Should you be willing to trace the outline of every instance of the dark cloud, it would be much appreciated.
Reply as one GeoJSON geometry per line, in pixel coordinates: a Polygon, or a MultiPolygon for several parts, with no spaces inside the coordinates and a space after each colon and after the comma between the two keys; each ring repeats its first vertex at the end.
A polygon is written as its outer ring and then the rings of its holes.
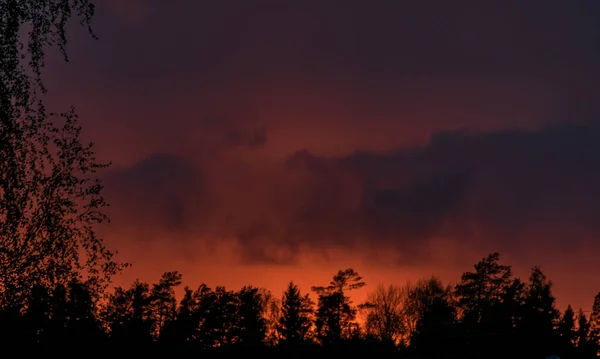
{"type": "Polygon", "coordinates": [[[198,170],[198,165],[175,155],[155,154],[132,167],[114,171],[107,178],[107,188],[116,200],[115,206],[123,222],[172,232],[179,230],[196,236],[197,240],[219,241],[234,238],[240,247],[242,262],[249,263],[294,264],[302,250],[326,251],[330,248],[361,249],[366,257],[383,248],[395,252],[403,263],[427,260],[439,238],[474,248],[491,249],[513,253],[526,252],[541,246],[558,250],[572,250],[581,245],[594,245],[600,233],[596,215],[600,210],[600,126],[592,125],[583,126],[564,124],[532,130],[516,129],[486,133],[448,132],[435,135],[426,146],[401,149],[385,154],[363,152],[341,157],[320,157],[301,150],[278,168],[267,173],[255,168],[252,173],[243,171],[239,163],[226,164],[236,176],[227,177],[215,167],[216,174],[207,177],[198,170]],[[234,193],[211,191],[224,180],[231,182],[234,193]],[[259,182],[254,182],[250,174],[258,171],[259,182]]]}
{"type": "MultiPolygon", "coordinates": [[[[391,116],[394,122],[434,121],[426,118],[412,118],[435,107],[465,117],[478,109],[485,114],[468,121],[485,126],[494,121],[525,126],[553,120],[560,116],[577,114],[577,118],[597,112],[600,51],[598,38],[600,13],[594,1],[479,1],[475,0],[410,2],[379,0],[366,4],[362,1],[275,1],[271,0],[211,2],[181,1],[174,2],[152,1],[99,1],[95,28],[101,40],[93,41],[82,31],[72,31],[71,62],[67,68],[54,64],[48,81],[70,98],[97,94],[95,108],[112,107],[114,111],[97,120],[105,123],[122,122],[156,132],[176,132],[233,112],[231,121],[242,123],[308,121],[305,117],[333,117],[319,104],[305,100],[311,92],[329,106],[338,105],[358,115],[343,121],[380,122],[391,116]],[[541,114],[530,109],[541,104],[551,109],[541,114]],[[284,114],[269,114],[271,109],[280,109],[284,114]],[[411,116],[396,116],[409,110],[411,116]],[[513,114],[518,106],[523,114],[513,114]]],[[[462,119],[446,116],[454,127],[462,119]]]]}
{"type": "Polygon", "coordinates": [[[251,149],[258,149],[262,148],[266,145],[267,141],[267,131],[265,127],[261,127],[254,130],[245,132],[238,129],[228,132],[226,137],[228,143],[234,146],[243,146],[247,147],[251,149]]]}
{"type": "Polygon", "coordinates": [[[208,197],[202,172],[192,163],[176,155],[165,153],[154,153],[135,165],[125,168],[115,169],[105,174],[104,181],[107,193],[107,197],[116,211],[112,211],[113,217],[117,225],[138,226],[142,228],[166,230],[176,233],[184,232],[191,226],[196,226],[196,220],[192,217],[199,216],[198,221],[202,221],[202,214],[209,209],[208,197]]]}
{"type": "Polygon", "coordinates": [[[493,0],[487,1],[467,0],[455,1],[403,2],[384,0],[373,1],[366,5],[359,0],[321,2],[260,0],[254,1],[233,0],[226,2],[192,2],[132,1],[130,6],[116,6],[115,2],[99,3],[99,18],[96,22],[99,34],[115,40],[100,45],[111,47],[115,61],[104,61],[111,71],[129,69],[115,73],[131,79],[150,80],[147,72],[159,70],[153,77],[167,72],[184,75],[194,68],[196,73],[217,71],[216,75],[239,75],[241,70],[262,73],[276,67],[317,69],[325,66],[367,76],[386,76],[393,68],[396,75],[405,76],[417,69],[454,72],[524,71],[531,76],[549,71],[548,66],[559,66],[569,62],[592,64],[594,59],[588,55],[599,50],[592,45],[596,40],[598,8],[593,0],[585,0],[566,3],[556,0],[510,1],[493,0]],[[135,18],[135,23],[107,21],[116,17],[135,18]],[[179,44],[185,44],[185,56],[181,55],[182,49],[179,44]]]}
{"type": "MultiPolygon", "coordinates": [[[[256,242],[245,234],[238,236],[244,245],[261,247],[267,243],[300,245],[308,243],[317,248],[329,246],[358,247],[366,245],[378,250],[382,247],[417,256],[413,260],[426,260],[429,246],[440,237],[474,247],[491,248],[511,252],[528,251],[540,246],[563,250],[596,243],[600,230],[594,214],[600,210],[600,168],[597,164],[600,153],[600,126],[557,125],[536,130],[522,130],[518,129],[487,133],[450,132],[435,135],[427,146],[401,150],[388,154],[361,153],[339,158],[322,158],[301,150],[285,164],[285,172],[310,173],[293,206],[294,215],[288,217],[283,229],[276,233],[266,222],[261,224],[261,242],[256,242]]],[[[286,218],[283,213],[270,219],[278,229],[286,218]]]]}
{"type": "Polygon", "coordinates": [[[298,260],[299,254],[299,243],[294,241],[286,241],[286,237],[272,231],[272,226],[265,221],[257,221],[252,223],[249,227],[237,234],[238,243],[241,248],[240,259],[245,264],[264,264],[287,265],[294,264],[298,260]],[[277,236],[281,236],[277,240],[273,240],[277,236]]]}

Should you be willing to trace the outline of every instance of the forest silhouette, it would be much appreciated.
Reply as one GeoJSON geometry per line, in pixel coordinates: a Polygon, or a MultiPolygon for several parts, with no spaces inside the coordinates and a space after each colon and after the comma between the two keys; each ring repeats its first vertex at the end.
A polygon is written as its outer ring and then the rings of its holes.
{"type": "Polygon", "coordinates": [[[499,253],[491,253],[465,272],[455,286],[445,285],[435,276],[403,285],[380,286],[369,290],[366,303],[353,304],[348,293],[366,285],[358,273],[351,269],[339,270],[328,285],[311,287],[311,293],[303,293],[292,281],[280,297],[264,288],[247,286],[234,290],[219,286],[213,289],[202,283],[196,288],[185,287],[181,296],[176,298],[176,288],[182,284],[182,275],[176,271],[166,272],[153,284],[135,281],[128,287],[117,287],[100,295],[92,293],[85,283],[76,281],[50,288],[39,285],[33,285],[26,301],[0,310],[0,340],[4,349],[13,346],[44,353],[75,353],[92,348],[95,352],[108,354],[126,351],[141,354],[164,353],[201,354],[205,356],[246,355],[253,353],[291,356],[327,353],[369,353],[400,358],[497,358],[509,356],[540,358],[556,355],[562,358],[595,358],[600,346],[600,293],[594,298],[591,312],[576,312],[569,306],[562,312],[555,307],[551,283],[539,267],[533,267],[526,282],[514,276],[510,266],[501,263],[499,253]]]}
{"type": "Polygon", "coordinates": [[[330,284],[317,283],[306,294],[291,281],[283,294],[250,285],[234,290],[220,286],[211,288],[204,284],[185,288],[178,298],[175,289],[182,285],[182,275],[176,271],[166,272],[154,283],[135,281],[128,287],[111,287],[112,280],[127,264],[114,261],[114,251],[108,249],[93,228],[107,219],[101,185],[95,173],[107,165],[98,163],[91,144],[82,143],[76,112],[53,113],[46,110],[41,95],[47,92],[42,80],[46,47],[55,46],[66,59],[66,23],[75,15],[88,30],[95,9],[90,0],[0,0],[0,345],[5,353],[56,355],[196,355],[210,357],[262,355],[291,356],[373,353],[379,356],[406,358],[497,358],[511,356],[541,359],[555,354],[561,358],[595,358],[600,348],[600,293],[590,300],[592,310],[576,312],[569,306],[562,312],[556,308],[551,283],[539,267],[533,267],[526,281],[515,277],[510,266],[501,263],[499,253],[489,254],[462,275],[456,286],[448,286],[435,276],[412,283],[366,288],[362,277],[350,267],[333,274],[330,284]],[[349,292],[369,289],[366,303],[352,303],[349,292]]]}

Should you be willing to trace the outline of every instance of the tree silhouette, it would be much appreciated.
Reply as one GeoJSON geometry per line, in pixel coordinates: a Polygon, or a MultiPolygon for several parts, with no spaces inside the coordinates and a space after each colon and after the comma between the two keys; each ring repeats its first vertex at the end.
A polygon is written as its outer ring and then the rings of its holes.
{"type": "Polygon", "coordinates": [[[600,291],[594,298],[592,309],[589,319],[589,331],[590,351],[594,351],[596,352],[600,351],[600,291]]]}
{"type": "Polygon", "coordinates": [[[41,73],[45,63],[45,46],[56,46],[62,55],[67,59],[66,46],[67,42],[66,33],[66,26],[69,19],[74,15],[80,18],[80,23],[85,26],[92,35],[90,24],[95,12],[94,4],[89,0],[49,0],[42,2],[31,0],[3,0],[0,4],[0,43],[3,50],[0,60],[0,68],[2,75],[2,87],[12,91],[14,97],[29,97],[27,93],[23,93],[23,87],[28,90],[29,82],[28,70],[33,73],[36,84],[42,86],[41,73]],[[30,28],[25,44],[23,42],[21,32],[26,23],[30,28]],[[27,54],[29,68],[27,69],[19,59],[27,54]]]}
{"type": "Polygon", "coordinates": [[[408,327],[404,321],[404,305],[406,301],[407,290],[399,286],[391,285],[387,286],[379,285],[374,292],[369,293],[367,297],[367,303],[361,306],[366,309],[366,321],[365,325],[366,333],[384,342],[399,343],[402,337],[406,335],[408,327]]]}
{"type": "MultiPolygon", "coordinates": [[[[510,338],[515,335],[515,330],[520,324],[523,314],[523,310],[525,306],[526,294],[525,287],[527,286],[518,278],[512,278],[504,288],[502,291],[500,300],[490,312],[489,319],[494,325],[494,329],[497,333],[505,338],[510,338]]],[[[509,346],[505,346],[507,349],[512,350],[509,346]]]]}
{"type": "Polygon", "coordinates": [[[490,356],[495,355],[499,357],[512,352],[524,344],[514,338],[523,296],[523,285],[519,280],[512,277],[511,266],[499,264],[500,256],[499,252],[493,252],[474,265],[474,271],[462,273],[461,280],[455,287],[454,294],[458,302],[458,309],[461,313],[460,320],[460,326],[463,337],[463,343],[469,354],[490,356]]]}
{"type": "Polygon", "coordinates": [[[596,351],[596,347],[592,341],[590,337],[590,325],[588,319],[582,310],[580,309],[577,320],[577,330],[576,334],[577,338],[577,351],[578,357],[583,358],[591,358],[597,356],[596,351]]]}
{"type": "Polygon", "coordinates": [[[572,356],[574,347],[577,337],[577,333],[575,329],[575,314],[570,304],[563,313],[558,323],[556,330],[557,334],[560,338],[560,347],[559,352],[565,354],[563,355],[572,356]]]}
{"type": "Polygon", "coordinates": [[[339,343],[341,339],[350,339],[356,332],[357,327],[355,321],[357,310],[352,304],[351,299],[344,293],[347,291],[362,288],[365,284],[360,276],[352,269],[346,269],[338,272],[328,286],[312,287],[312,290],[318,294],[318,305],[315,324],[317,336],[323,344],[339,343]]]}
{"type": "MultiPolygon", "coordinates": [[[[561,314],[555,307],[551,281],[547,279],[539,267],[533,267],[526,283],[504,274],[495,276],[476,273],[453,288],[434,276],[401,286],[379,286],[367,296],[369,300],[359,307],[364,311],[364,323],[355,321],[357,310],[347,295],[347,291],[363,287],[362,278],[351,269],[339,271],[328,286],[311,288],[320,295],[316,310],[310,298],[291,281],[279,302],[267,289],[248,285],[234,291],[218,286],[213,290],[203,283],[196,289],[184,288],[181,300],[177,303],[174,289],[183,281],[179,272],[165,272],[157,283],[151,285],[135,280],[129,288],[116,287],[106,303],[92,294],[87,283],[74,281],[65,286],[59,283],[50,288],[45,285],[34,285],[21,307],[0,308],[0,343],[5,347],[26,348],[40,354],[80,353],[93,347],[100,355],[126,351],[136,355],[198,355],[203,357],[235,355],[343,355],[347,353],[406,358],[502,358],[507,356],[546,357],[553,355],[566,358],[584,359],[597,357],[598,345],[594,335],[594,325],[598,310],[598,295],[589,319],[580,309],[577,319],[570,306],[561,314]],[[466,303],[475,303],[474,288],[481,288],[480,307],[481,319],[476,322],[472,311],[463,313],[466,303]],[[473,283],[472,277],[483,279],[483,283],[473,283]],[[463,297],[456,297],[457,287],[461,288],[463,297]],[[313,340],[313,326],[319,343],[313,340]]],[[[498,273],[503,271],[489,271],[495,265],[476,266],[476,270],[498,273]]]]}
{"type": "Polygon", "coordinates": [[[281,317],[279,321],[279,331],[282,343],[288,344],[297,344],[307,342],[310,338],[310,332],[313,325],[314,315],[314,303],[310,298],[308,294],[302,295],[298,286],[291,281],[283,295],[281,306],[281,317]]]}
{"type": "Polygon", "coordinates": [[[238,335],[238,343],[247,346],[258,346],[263,344],[266,336],[266,322],[263,316],[263,310],[265,302],[262,294],[257,287],[245,286],[237,293],[238,301],[238,309],[237,313],[238,321],[237,325],[238,335]]]}
{"type": "Polygon", "coordinates": [[[181,284],[182,276],[178,271],[164,273],[158,283],[153,285],[150,297],[150,305],[152,313],[154,326],[153,331],[153,336],[156,338],[160,338],[166,325],[168,325],[175,320],[177,313],[177,301],[175,295],[175,288],[181,284]]]}
{"type": "Polygon", "coordinates": [[[448,337],[454,330],[453,325],[456,320],[456,311],[452,297],[452,290],[449,286],[444,286],[440,280],[436,277],[432,277],[426,280],[421,280],[407,292],[407,298],[409,298],[410,308],[416,320],[413,331],[410,336],[410,347],[421,355],[430,356],[435,356],[450,352],[448,337]]]}
{"type": "Polygon", "coordinates": [[[263,302],[262,316],[265,321],[266,328],[265,339],[265,344],[271,347],[273,347],[277,345],[280,339],[279,330],[280,319],[282,314],[281,309],[281,300],[277,298],[268,290],[262,287],[260,290],[263,302]]]}
{"type": "Polygon", "coordinates": [[[532,268],[526,290],[525,305],[523,311],[523,316],[521,322],[521,327],[525,332],[529,333],[529,348],[531,355],[542,348],[548,351],[547,355],[555,353],[559,348],[556,347],[557,339],[557,335],[554,329],[559,318],[559,313],[555,306],[555,299],[552,293],[552,282],[548,280],[538,266],[532,268]]]}
{"type": "Polygon", "coordinates": [[[24,302],[34,284],[54,288],[56,284],[67,284],[83,275],[89,278],[99,292],[122,266],[113,261],[113,254],[96,235],[94,226],[108,219],[103,211],[106,204],[101,194],[102,185],[96,178],[96,171],[106,166],[96,161],[92,146],[81,141],[77,117],[73,111],[57,114],[47,111],[37,94],[45,91],[41,77],[47,45],[55,45],[66,58],[66,36],[65,29],[68,19],[73,15],[79,16],[84,24],[89,24],[94,12],[92,4],[87,0],[2,0],[0,4],[0,119],[0,305],[7,306],[24,302]],[[28,36],[21,36],[25,26],[29,27],[28,36]]]}
{"type": "Polygon", "coordinates": [[[202,313],[202,318],[201,331],[199,337],[201,343],[206,347],[224,347],[237,343],[238,321],[238,298],[236,293],[227,289],[222,286],[217,286],[214,291],[208,289],[203,291],[200,301],[200,306],[202,313]]]}
{"type": "Polygon", "coordinates": [[[501,302],[504,291],[511,283],[512,270],[510,266],[503,265],[499,264],[500,254],[495,252],[482,259],[474,266],[475,272],[465,272],[461,277],[461,282],[455,288],[455,292],[462,310],[464,311],[463,316],[465,322],[474,323],[478,323],[486,319],[484,316],[488,312],[491,307],[501,302]]]}
{"type": "Polygon", "coordinates": [[[155,323],[150,306],[151,300],[150,289],[148,284],[136,280],[128,291],[118,286],[109,299],[109,304],[107,316],[107,320],[110,331],[111,338],[120,343],[127,343],[143,345],[152,341],[153,328],[155,327],[155,323]]]}
{"type": "Polygon", "coordinates": [[[186,345],[195,341],[197,337],[200,323],[199,312],[199,301],[197,293],[190,288],[186,286],[184,292],[182,299],[176,307],[171,307],[172,311],[167,313],[169,319],[164,324],[160,332],[159,339],[163,342],[176,347],[186,345]]]}
{"type": "Polygon", "coordinates": [[[67,327],[68,337],[72,340],[83,345],[96,344],[104,337],[98,316],[98,309],[93,297],[89,289],[85,283],[77,282],[70,282],[68,289],[67,316],[67,327]]]}

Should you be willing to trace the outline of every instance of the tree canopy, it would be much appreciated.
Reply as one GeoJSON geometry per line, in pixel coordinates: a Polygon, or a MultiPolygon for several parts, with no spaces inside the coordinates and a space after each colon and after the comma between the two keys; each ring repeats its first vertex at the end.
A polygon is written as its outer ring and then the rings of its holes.
{"type": "Polygon", "coordinates": [[[31,290],[34,283],[50,287],[57,284],[65,284],[85,278],[95,288],[102,288],[123,266],[113,260],[114,252],[108,249],[96,234],[96,225],[109,219],[104,211],[107,204],[102,195],[102,185],[97,176],[97,171],[107,166],[96,160],[92,144],[81,142],[81,129],[74,109],[60,112],[47,111],[41,95],[46,89],[41,79],[47,50],[54,47],[67,59],[67,25],[73,16],[91,32],[90,22],[94,14],[94,6],[89,0],[0,0],[0,291],[2,301],[16,303],[31,290]]]}

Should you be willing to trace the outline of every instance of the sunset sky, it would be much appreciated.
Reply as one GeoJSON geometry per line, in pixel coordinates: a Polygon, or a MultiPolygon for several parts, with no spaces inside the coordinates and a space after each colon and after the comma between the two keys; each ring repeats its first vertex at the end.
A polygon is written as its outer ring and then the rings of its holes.
{"type": "Polygon", "coordinates": [[[277,296],[291,279],[308,291],[310,285],[325,285],[336,271],[350,266],[363,275],[368,285],[354,297],[359,300],[379,283],[399,284],[435,273],[450,284],[490,251],[501,251],[504,263],[513,264],[517,275],[526,279],[530,266],[539,265],[554,282],[559,305],[589,310],[600,285],[600,5],[597,0],[466,0],[455,1],[333,0],[97,0],[97,14],[93,22],[97,42],[75,23],[70,27],[68,64],[53,55],[44,75],[54,110],[77,106],[86,139],[95,141],[99,158],[114,164],[102,174],[113,223],[99,229],[109,246],[120,251],[120,259],[134,263],[115,282],[126,285],[136,278],[153,283],[166,270],[181,270],[186,284],[225,285],[234,289],[247,284],[269,287],[277,296]]]}

